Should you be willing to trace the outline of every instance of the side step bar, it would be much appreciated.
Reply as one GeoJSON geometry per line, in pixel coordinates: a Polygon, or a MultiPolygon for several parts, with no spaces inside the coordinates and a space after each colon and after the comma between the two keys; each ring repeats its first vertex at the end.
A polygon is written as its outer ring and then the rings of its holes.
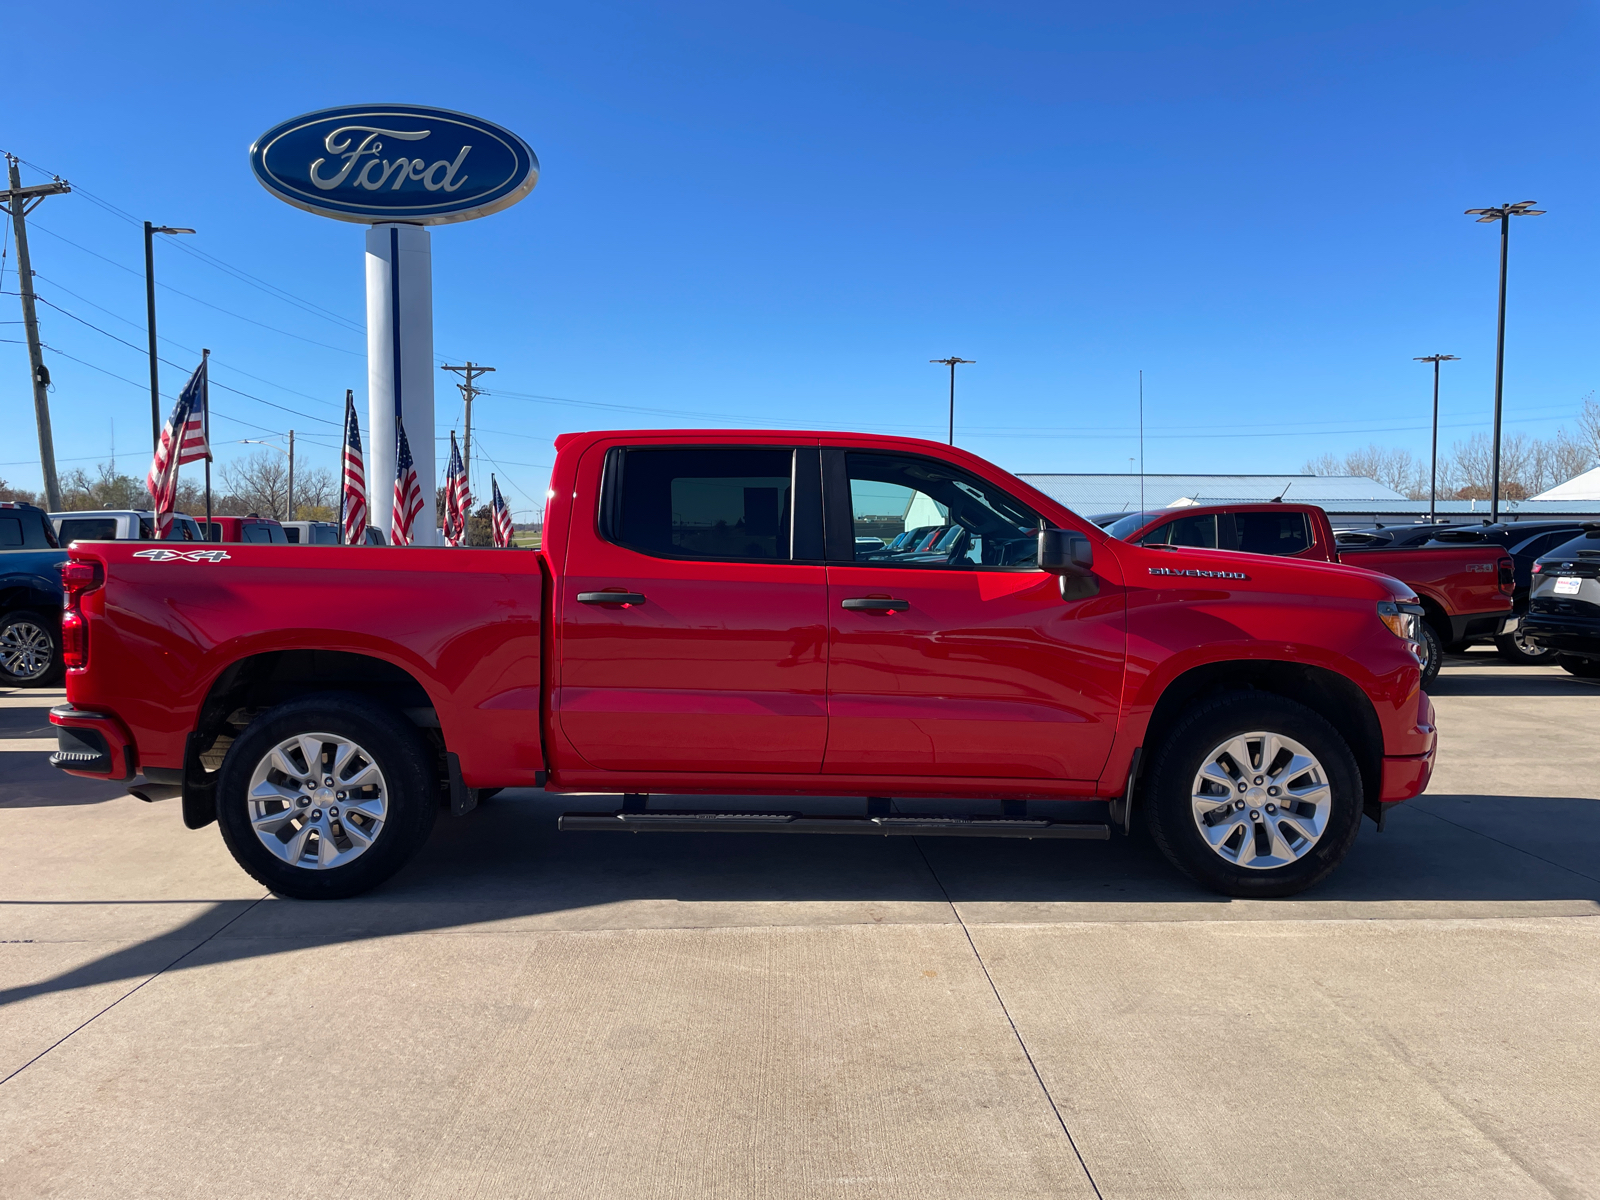
{"type": "Polygon", "coordinates": [[[568,812],[559,817],[558,828],[563,831],[701,832],[749,832],[917,836],[992,837],[1109,840],[1109,826],[1103,823],[1058,821],[1043,818],[923,814],[858,816],[820,816],[794,812],[732,812],[712,810],[619,810],[615,812],[568,812]]]}

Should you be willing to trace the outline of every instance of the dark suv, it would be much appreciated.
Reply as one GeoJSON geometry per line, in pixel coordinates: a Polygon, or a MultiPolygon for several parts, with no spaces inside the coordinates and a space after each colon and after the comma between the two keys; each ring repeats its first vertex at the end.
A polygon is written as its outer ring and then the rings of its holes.
{"type": "Polygon", "coordinates": [[[56,681],[61,669],[60,636],[63,593],[59,566],[69,555],[60,548],[53,527],[44,511],[30,503],[0,502],[0,686],[42,686],[56,681]]]}
{"type": "Polygon", "coordinates": [[[1532,584],[1529,595],[1528,612],[1521,625],[1524,638],[1557,657],[1557,662],[1572,674],[1586,678],[1600,678],[1600,524],[1590,524],[1583,535],[1567,541],[1539,559],[1532,567],[1532,584]]]}

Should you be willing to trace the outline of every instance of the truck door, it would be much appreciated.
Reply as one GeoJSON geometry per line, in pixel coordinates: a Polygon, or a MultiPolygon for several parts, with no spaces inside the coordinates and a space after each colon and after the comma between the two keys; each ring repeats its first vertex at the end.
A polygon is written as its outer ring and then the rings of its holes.
{"type": "Polygon", "coordinates": [[[826,586],[822,550],[819,450],[814,446],[674,446],[613,447],[580,465],[579,491],[601,497],[597,518],[575,516],[558,599],[560,682],[552,707],[562,733],[592,767],[613,770],[817,773],[826,741],[826,586]]]}
{"type": "Polygon", "coordinates": [[[1065,600],[1057,578],[1035,568],[1039,515],[992,483],[938,459],[825,447],[830,651],[828,702],[830,722],[824,773],[1093,780],[1101,773],[1115,730],[1125,658],[1125,600],[1114,566],[1099,581],[1097,595],[1065,600]],[[929,524],[946,530],[931,546],[927,537],[896,546],[899,531],[929,524]]]}

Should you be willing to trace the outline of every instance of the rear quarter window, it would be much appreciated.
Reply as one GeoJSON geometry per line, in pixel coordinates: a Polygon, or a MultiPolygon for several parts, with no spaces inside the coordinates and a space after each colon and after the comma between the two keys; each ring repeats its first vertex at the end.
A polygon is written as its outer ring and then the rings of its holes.
{"type": "Polygon", "coordinates": [[[18,517],[0,516],[0,548],[21,548],[25,542],[22,523],[18,517]]]}
{"type": "Polygon", "coordinates": [[[1272,555],[1295,555],[1309,548],[1311,541],[1306,515],[1300,512],[1246,512],[1234,513],[1238,539],[1238,551],[1250,553],[1272,555]]]}
{"type": "Polygon", "coordinates": [[[117,524],[115,518],[106,517],[94,518],[69,518],[63,520],[58,536],[63,545],[76,540],[117,540],[117,524]]]}

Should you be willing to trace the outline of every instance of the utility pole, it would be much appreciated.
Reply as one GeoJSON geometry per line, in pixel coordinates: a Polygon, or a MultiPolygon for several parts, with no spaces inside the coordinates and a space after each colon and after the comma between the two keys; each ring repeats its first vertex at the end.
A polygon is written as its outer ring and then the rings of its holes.
{"type": "Polygon", "coordinates": [[[1433,413],[1432,436],[1432,460],[1430,483],[1430,505],[1429,524],[1436,524],[1437,474],[1439,394],[1440,374],[1440,363],[1444,361],[1457,361],[1459,356],[1437,354],[1430,356],[1415,356],[1414,361],[1428,362],[1433,364],[1433,413]]]}
{"type": "Polygon", "coordinates": [[[957,365],[975,364],[975,360],[967,360],[953,356],[945,359],[929,360],[933,364],[948,365],[950,373],[949,400],[949,427],[948,444],[953,445],[954,408],[955,386],[955,369],[957,365]]]}
{"type": "Polygon", "coordinates": [[[470,495],[471,431],[471,416],[473,399],[478,395],[486,393],[474,386],[474,379],[484,374],[493,372],[496,368],[477,365],[468,360],[464,365],[457,366],[445,365],[439,369],[462,374],[465,381],[456,385],[463,395],[465,402],[465,422],[463,456],[463,466],[470,495]]]}
{"type": "Polygon", "coordinates": [[[70,192],[70,186],[57,178],[50,183],[24,188],[20,185],[19,158],[7,153],[9,187],[3,194],[5,202],[2,206],[12,217],[17,251],[17,268],[30,365],[43,480],[47,506],[50,511],[60,511],[62,502],[57,474],[48,402],[49,373],[43,362],[36,312],[32,270],[24,219],[46,196],[70,192]]]}
{"type": "Polygon", "coordinates": [[[286,519],[291,521],[295,520],[294,491],[294,458],[295,433],[291,428],[288,432],[287,505],[288,514],[286,519]]]}
{"type": "Polygon", "coordinates": [[[1501,227],[1496,367],[1493,430],[1491,497],[1491,523],[1498,523],[1499,509],[1504,344],[1509,233],[1510,217],[1544,215],[1545,210],[1533,209],[1534,200],[1488,208],[1465,210],[1465,215],[1476,215],[1479,223],[1499,223],[1501,227]]]}
{"type": "Polygon", "coordinates": [[[194,234],[194,229],[157,226],[146,220],[143,224],[147,296],[147,328],[148,334],[152,429],[152,453],[158,448],[161,425],[154,283],[153,276],[153,234],[194,234]]]}

